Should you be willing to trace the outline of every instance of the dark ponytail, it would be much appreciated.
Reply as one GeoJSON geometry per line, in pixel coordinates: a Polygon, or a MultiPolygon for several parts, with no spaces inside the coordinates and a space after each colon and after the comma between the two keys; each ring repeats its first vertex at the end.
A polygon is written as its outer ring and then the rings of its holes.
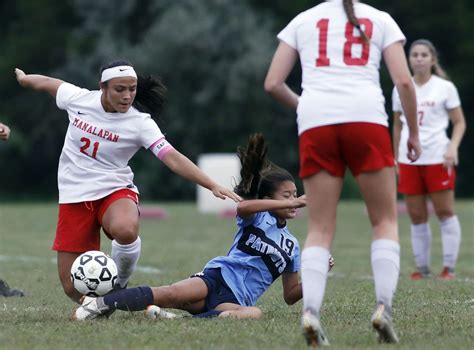
{"type": "Polygon", "coordinates": [[[261,199],[265,197],[271,197],[277,189],[280,183],[286,181],[290,181],[294,182],[294,179],[290,173],[268,161],[266,157],[268,149],[267,143],[261,133],[257,133],[250,136],[248,143],[246,148],[238,147],[237,154],[241,163],[241,181],[234,189],[233,191],[245,199],[261,199]]]}
{"type": "MultiPolygon", "coordinates": [[[[150,114],[153,119],[158,120],[162,112],[167,101],[167,87],[162,83],[161,79],[153,76],[144,77],[138,74],[137,75],[137,89],[135,98],[133,104],[134,107],[141,112],[150,114]]],[[[116,60],[100,68],[100,75],[106,69],[124,65],[133,67],[129,61],[123,60],[116,60]]],[[[108,84],[106,82],[102,84],[108,84]]]]}
{"type": "Polygon", "coordinates": [[[344,10],[348,19],[350,23],[356,27],[359,31],[363,39],[366,43],[370,43],[370,39],[361,27],[360,23],[355,15],[354,9],[353,0],[343,0],[343,4],[344,10]]]}

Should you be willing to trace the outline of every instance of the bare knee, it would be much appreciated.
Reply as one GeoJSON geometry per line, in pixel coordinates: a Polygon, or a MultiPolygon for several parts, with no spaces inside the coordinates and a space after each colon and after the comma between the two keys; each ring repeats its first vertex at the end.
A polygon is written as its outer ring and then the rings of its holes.
{"type": "Polygon", "coordinates": [[[136,241],[138,234],[138,221],[130,220],[124,221],[118,220],[110,224],[110,225],[107,231],[119,244],[130,244],[136,241]]]}
{"type": "Polygon", "coordinates": [[[439,220],[442,221],[443,221],[455,215],[454,210],[453,210],[450,208],[443,208],[439,209],[435,209],[435,213],[439,220]]]}
{"type": "Polygon", "coordinates": [[[428,221],[428,215],[427,211],[425,207],[421,208],[410,208],[408,214],[409,212],[410,219],[412,223],[412,224],[417,225],[425,223],[428,221]]]}

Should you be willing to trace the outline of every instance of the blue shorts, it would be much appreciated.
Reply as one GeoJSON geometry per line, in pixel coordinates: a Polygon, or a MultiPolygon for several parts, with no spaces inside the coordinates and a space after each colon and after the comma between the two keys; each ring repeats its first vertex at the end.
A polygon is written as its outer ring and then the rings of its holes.
{"type": "Polygon", "coordinates": [[[206,284],[208,288],[208,294],[205,301],[206,312],[215,309],[219,304],[226,303],[231,303],[235,304],[240,305],[234,294],[227,284],[223,278],[221,273],[220,268],[210,268],[195,274],[190,277],[198,277],[202,279],[206,284]]]}

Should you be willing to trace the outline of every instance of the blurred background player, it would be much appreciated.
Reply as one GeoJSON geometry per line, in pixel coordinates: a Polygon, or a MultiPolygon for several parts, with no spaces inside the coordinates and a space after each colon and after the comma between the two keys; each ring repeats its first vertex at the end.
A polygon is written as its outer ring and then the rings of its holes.
{"type": "Polygon", "coordinates": [[[461,227],[454,210],[455,167],[458,163],[458,149],[466,128],[465,120],[459,96],[456,88],[439,64],[437,50],[431,42],[423,38],[412,43],[409,52],[409,63],[413,74],[418,106],[417,110],[422,154],[416,162],[411,162],[406,156],[406,142],[408,135],[406,120],[398,93],[394,88],[392,100],[394,115],[393,140],[395,153],[398,163],[399,179],[398,190],[405,195],[405,200],[411,223],[411,236],[413,252],[417,271],[410,275],[414,281],[430,275],[431,231],[428,221],[428,198],[430,198],[440,223],[443,253],[443,270],[438,277],[448,280],[453,279],[461,240],[461,227]],[[446,134],[450,120],[452,124],[451,140],[446,134]]]}
{"type": "Polygon", "coordinates": [[[125,288],[136,265],[141,251],[141,242],[138,233],[139,213],[137,207],[139,200],[137,187],[133,183],[134,174],[128,164],[132,156],[142,147],[149,150],[175,173],[212,191],[215,196],[223,199],[227,197],[237,201],[239,197],[234,193],[216,184],[193,163],[168,143],[153,118],[158,117],[166,100],[166,87],[156,78],[138,76],[130,63],[126,61],[116,61],[101,67],[100,90],[89,91],[55,78],[32,74],[27,75],[20,69],[15,69],[17,81],[23,87],[47,92],[54,97],[59,108],[67,111],[69,124],[60,158],[58,171],[59,205],[58,223],[53,249],[57,251],[59,277],[65,292],[72,300],[79,301],[82,296],[72,286],[70,275],[71,266],[77,256],[86,251],[100,249],[100,227],[112,241],[111,255],[117,265],[118,271],[117,287],[125,288]]]}
{"type": "MultiPolygon", "coordinates": [[[[250,138],[246,149],[239,149],[238,154],[241,161],[241,180],[234,191],[245,199],[237,205],[237,224],[239,228],[227,256],[219,256],[208,262],[201,273],[168,286],[154,287],[139,287],[115,292],[100,298],[85,297],[81,307],[76,310],[75,317],[80,320],[93,319],[116,309],[134,311],[145,310],[147,306],[153,304],[160,307],[186,310],[197,317],[228,317],[261,319],[262,311],[255,306],[257,300],[281,274],[282,279],[284,299],[287,304],[293,304],[302,298],[302,288],[298,278],[300,264],[298,242],[288,229],[286,221],[296,216],[296,209],[306,206],[306,196],[298,196],[293,177],[285,170],[266,161],[267,146],[261,134],[255,134],[250,138]]],[[[154,317],[169,317],[169,313],[160,314],[160,308],[147,309],[156,313],[154,317]]],[[[326,269],[334,264],[332,258],[326,261],[326,269]]]]}
{"type": "MultiPolygon", "coordinates": [[[[18,289],[10,288],[6,282],[0,279],[0,296],[6,296],[4,297],[15,296],[24,296],[24,292],[18,289]]],[[[9,138],[11,130],[8,126],[0,122],[0,140],[6,141],[9,138]]]]}
{"type": "Polygon", "coordinates": [[[376,307],[370,321],[382,342],[397,342],[398,338],[393,328],[391,318],[392,301],[398,280],[400,249],[399,245],[396,200],[396,183],[393,154],[383,96],[379,81],[380,60],[383,56],[393,82],[399,92],[408,123],[407,156],[412,161],[418,158],[420,150],[416,120],[416,98],[403,48],[405,37],[391,15],[359,2],[335,0],[325,2],[299,14],[277,35],[280,41],[265,79],[265,89],[279,102],[297,112],[300,161],[300,175],[303,180],[309,213],[308,235],[302,253],[302,276],[304,308],[302,319],[303,331],[309,345],[315,346],[327,344],[320,321],[320,311],[327,281],[327,261],[335,232],[337,204],[342,190],[345,168],[349,167],[359,187],[366,204],[373,233],[371,260],[375,286],[376,307]],[[302,93],[299,97],[285,82],[299,57],[302,69],[302,93]]]}

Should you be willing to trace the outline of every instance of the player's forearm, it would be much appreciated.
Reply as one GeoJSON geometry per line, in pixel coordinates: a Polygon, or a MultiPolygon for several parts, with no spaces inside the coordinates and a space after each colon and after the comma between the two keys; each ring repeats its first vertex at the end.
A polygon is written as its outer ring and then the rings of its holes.
{"type": "Polygon", "coordinates": [[[162,160],[171,170],[182,177],[203,187],[212,190],[216,185],[216,183],[204,173],[201,169],[185,156],[176,150],[171,150],[162,160]]]}
{"type": "Polygon", "coordinates": [[[398,91],[409,130],[410,135],[418,135],[417,110],[417,105],[415,92],[413,84],[411,81],[401,82],[396,85],[398,91]]]}
{"type": "Polygon", "coordinates": [[[451,136],[450,145],[452,147],[458,148],[463,138],[466,128],[466,124],[464,118],[463,118],[453,123],[453,127],[451,136]]]}
{"type": "Polygon", "coordinates": [[[239,203],[237,209],[237,214],[242,217],[246,217],[255,214],[259,212],[276,210],[281,209],[293,208],[292,201],[288,200],[261,199],[256,199],[254,200],[245,200],[239,203]]]}
{"type": "Polygon", "coordinates": [[[32,74],[28,74],[23,77],[20,82],[20,85],[24,87],[39,91],[48,91],[48,88],[53,84],[60,85],[63,81],[61,80],[42,75],[32,74]]]}
{"type": "Polygon", "coordinates": [[[303,296],[302,293],[302,285],[303,284],[299,283],[298,284],[294,286],[291,290],[286,293],[285,292],[284,298],[285,302],[289,305],[292,305],[301,300],[303,296]]]}
{"type": "Polygon", "coordinates": [[[298,100],[299,96],[294,92],[290,89],[286,83],[278,85],[267,88],[267,92],[276,100],[281,104],[295,111],[298,105],[298,100]]]}

